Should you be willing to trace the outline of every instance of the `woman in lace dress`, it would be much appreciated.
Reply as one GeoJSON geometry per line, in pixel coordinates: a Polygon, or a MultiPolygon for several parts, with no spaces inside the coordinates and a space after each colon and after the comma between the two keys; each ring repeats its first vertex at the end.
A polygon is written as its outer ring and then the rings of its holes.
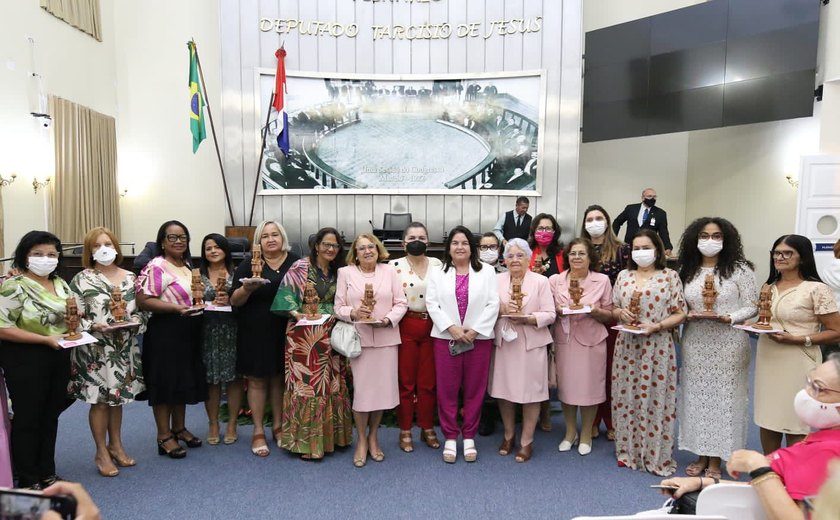
{"type": "Polygon", "coordinates": [[[683,361],[680,373],[677,403],[677,414],[679,422],[678,448],[696,453],[699,458],[685,469],[688,476],[699,476],[705,471],[705,476],[720,479],[722,458],[728,460],[732,451],[745,448],[747,432],[748,376],[750,360],[750,346],[747,332],[730,327],[734,323],[740,323],[756,314],[757,287],[752,264],[745,259],[739,232],[730,222],[722,218],[702,217],[691,223],[682,236],[680,250],[680,275],[689,312],[682,340],[683,361]],[[704,284],[711,275],[716,293],[712,314],[704,315],[704,284]]]}

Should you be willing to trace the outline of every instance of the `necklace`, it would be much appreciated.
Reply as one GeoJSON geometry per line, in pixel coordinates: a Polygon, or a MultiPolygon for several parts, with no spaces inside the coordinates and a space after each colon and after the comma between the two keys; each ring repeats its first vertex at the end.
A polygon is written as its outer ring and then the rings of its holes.
{"type": "Polygon", "coordinates": [[[357,267],[357,268],[364,278],[371,278],[375,277],[375,272],[376,268],[374,266],[374,270],[370,272],[366,271],[363,270],[360,265],[355,266],[357,267]]]}
{"type": "Polygon", "coordinates": [[[267,266],[272,270],[279,274],[281,268],[287,257],[287,252],[283,251],[282,254],[275,258],[269,258],[263,257],[267,266]],[[276,268],[272,267],[274,263],[278,264],[276,268]]]}

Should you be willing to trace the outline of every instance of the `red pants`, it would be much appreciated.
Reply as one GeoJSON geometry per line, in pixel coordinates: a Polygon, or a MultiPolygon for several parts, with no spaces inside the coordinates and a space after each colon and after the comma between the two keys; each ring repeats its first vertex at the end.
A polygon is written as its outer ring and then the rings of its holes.
{"type": "Polygon", "coordinates": [[[415,413],[417,417],[417,425],[424,429],[432,429],[436,403],[435,386],[435,365],[432,339],[430,335],[433,321],[408,317],[404,317],[399,324],[402,343],[399,347],[398,369],[399,381],[400,403],[396,412],[400,430],[411,430],[415,413]]]}
{"type": "Polygon", "coordinates": [[[598,410],[594,425],[598,428],[603,420],[607,430],[614,430],[612,417],[611,398],[612,365],[615,347],[618,331],[610,328],[616,324],[614,323],[607,324],[608,330],[608,337],[606,342],[607,352],[606,375],[606,400],[598,406],[598,410]]]}

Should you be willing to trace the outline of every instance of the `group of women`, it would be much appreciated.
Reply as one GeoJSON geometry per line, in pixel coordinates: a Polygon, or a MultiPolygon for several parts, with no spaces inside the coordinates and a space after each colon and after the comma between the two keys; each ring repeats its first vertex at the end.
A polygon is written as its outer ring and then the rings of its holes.
{"type": "MultiPolygon", "coordinates": [[[[292,254],[285,230],[278,221],[262,221],[254,234],[264,262],[261,275],[254,278],[250,260],[234,268],[229,241],[215,233],[202,239],[199,265],[207,307],[195,307],[189,230],[177,220],[163,223],[156,238],[156,255],[137,276],[120,268],[121,254],[117,237],[106,228],[95,228],[85,237],[82,256],[85,268],[68,284],[55,275],[63,247],[51,233],[34,231],[23,237],[16,250],[14,266],[21,272],[0,285],[0,361],[16,415],[10,443],[20,487],[43,487],[56,479],[54,452],[58,418],[70,397],[90,403],[90,425],[96,447],[95,464],[104,477],[136,463],[125,450],[120,437],[121,405],[145,398],[154,411],[158,453],[180,459],[203,441],[185,428],[185,405],[205,402],[208,419],[207,444],[237,442],[236,420],[245,392],[253,421],[251,453],[262,458],[270,454],[263,424],[270,403],[272,444],[312,461],[351,443],[356,426],[355,467],[386,458],[377,434],[384,411],[397,407],[400,450],[414,451],[413,424],[420,427],[422,444],[441,451],[445,462],[477,460],[476,435],[486,393],[496,399],[505,431],[498,453],[524,463],[534,454],[534,432],[554,386],[562,403],[566,429],[557,449],[588,455],[604,421],[608,438],[615,441],[617,464],[666,476],[675,472],[674,441],[699,457],[685,472],[719,479],[722,460],[746,444],[749,352],[748,333],[731,327],[756,315],[757,283],[735,227],[723,218],[698,218],[682,234],[678,272],[668,268],[663,244],[653,231],[642,229],[628,245],[615,238],[607,211],[592,205],[584,213],[579,237],[563,245],[555,217],[543,213],[534,218],[529,240],[511,239],[502,250],[493,233],[478,236],[458,225],[445,236],[442,261],[425,254],[430,237],[423,223],[411,223],[403,233],[403,257],[391,261],[383,244],[372,234],[357,235],[347,251],[336,228],[323,228],[314,236],[305,259],[292,254]],[[69,298],[77,300],[82,325],[98,342],[66,349],[61,344],[69,298]],[[331,349],[331,337],[338,321],[353,325],[362,353],[349,360],[331,349]],[[220,430],[219,410],[223,384],[226,389],[230,415],[224,435],[220,430]],[[314,287],[320,320],[306,320],[305,299],[314,287]],[[113,294],[121,294],[129,324],[114,319],[113,294]],[[682,367],[677,384],[676,333],[682,324],[682,367]],[[522,427],[516,440],[516,405],[522,405],[522,427]],[[439,441],[433,424],[436,410],[443,439],[439,441]],[[716,294],[709,310],[709,288],[716,294]]],[[[819,282],[810,241],[797,235],[784,235],[773,244],[768,285],[772,293],[773,332],[759,337],[755,416],[765,453],[799,440],[808,430],[783,403],[801,388],[801,376],[820,363],[819,344],[840,340],[840,316],[830,290],[819,282]]]]}

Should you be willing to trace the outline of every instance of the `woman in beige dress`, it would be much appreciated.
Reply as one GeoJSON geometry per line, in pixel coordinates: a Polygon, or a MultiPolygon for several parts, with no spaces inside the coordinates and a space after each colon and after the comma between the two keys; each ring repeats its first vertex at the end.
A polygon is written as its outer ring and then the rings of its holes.
{"type": "Polygon", "coordinates": [[[799,419],[790,404],[802,385],[802,379],[821,363],[820,344],[836,342],[840,337],[840,314],[830,288],[821,282],[816,268],[811,240],[799,235],[784,235],[776,240],[771,251],[770,274],[767,281],[772,293],[771,322],[773,329],[782,329],[781,333],[761,334],[758,343],[756,362],[754,419],[760,430],[760,437],[764,453],[768,454],[780,448],[785,436],[788,447],[800,441],[810,432],[810,428],[799,419]]]}

